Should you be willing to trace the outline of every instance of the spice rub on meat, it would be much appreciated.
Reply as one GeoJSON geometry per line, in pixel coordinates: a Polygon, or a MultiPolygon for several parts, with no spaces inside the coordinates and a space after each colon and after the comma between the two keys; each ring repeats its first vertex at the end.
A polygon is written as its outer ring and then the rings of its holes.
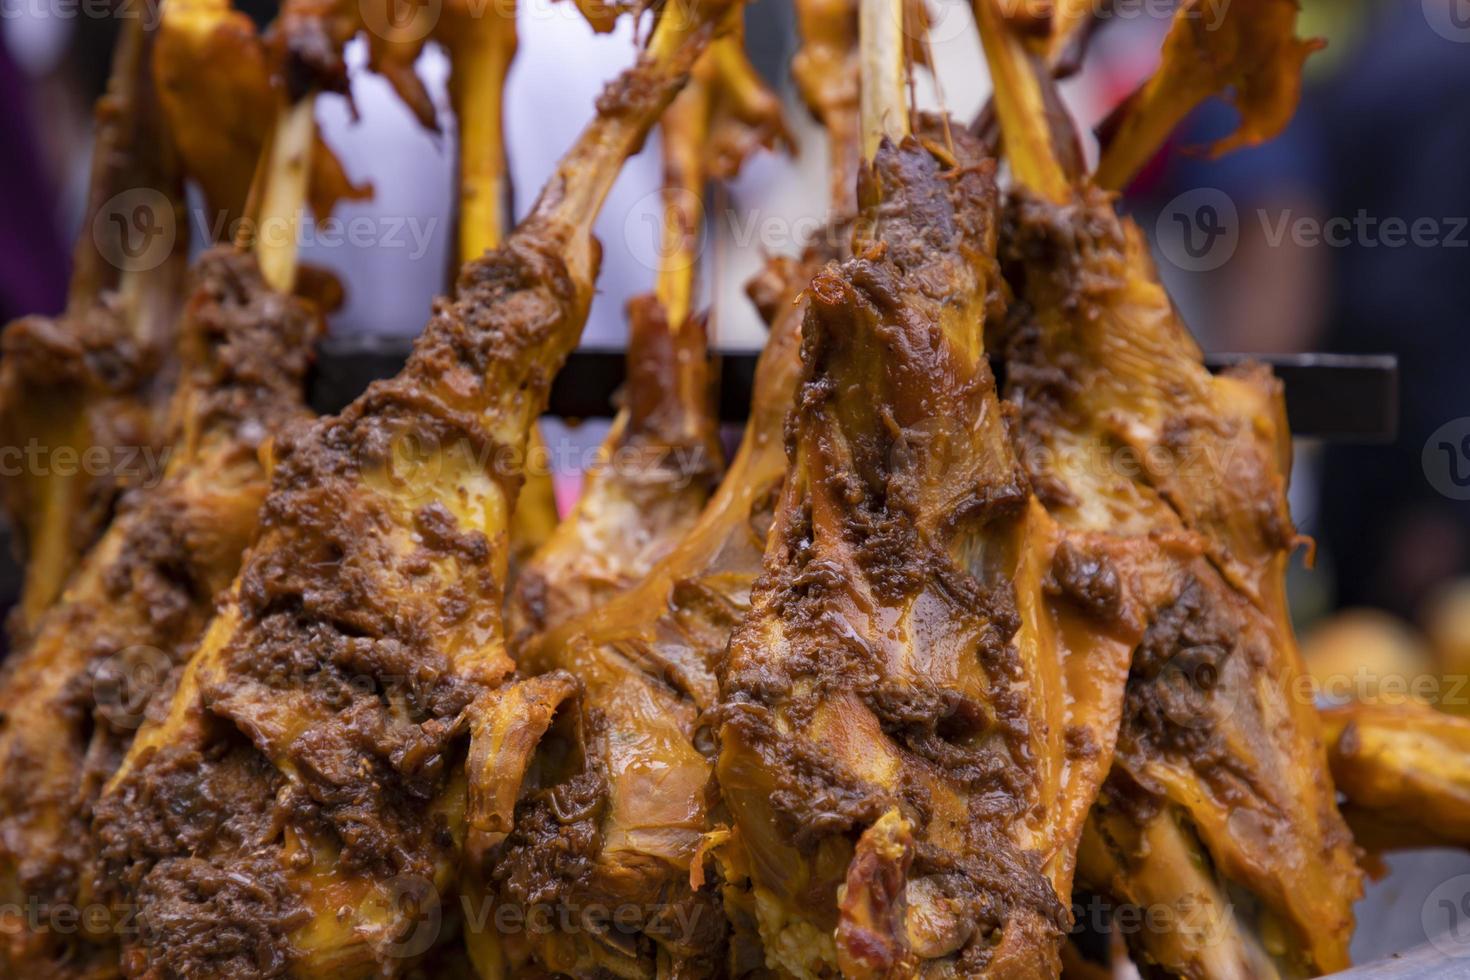
{"type": "Polygon", "coordinates": [[[712,738],[703,714],[717,704],[714,665],[748,606],[751,585],[757,575],[773,504],[786,470],[781,430],[796,387],[800,322],[805,303],[794,303],[814,264],[775,259],[755,284],[762,295],[783,295],[769,340],[758,362],[751,413],[740,448],[721,484],[692,527],[638,585],[605,605],[534,637],[517,654],[524,672],[569,671],[584,685],[585,720],[568,730],[563,751],[545,751],[538,767],[541,782],[518,806],[516,826],[488,882],[496,903],[522,909],[639,908],[638,921],[629,916],[618,928],[479,937],[488,954],[513,973],[534,963],[577,977],[658,975],[659,963],[675,964],[686,977],[719,976],[760,955],[747,944],[728,952],[725,921],[714,880],[691,886],[691,873],[703,881],[700,844],[711,823],[712,738]],[[578,862],[576,875],[555,875],[556,888],[538,871],[536,890],[528,887],[527,869],[560,867],[569,848],[578,862]],[[547,806],[564,815],[557,836],[537,831],[547,806]],[[583,802],[572,808],[563,803],[569,795],[583,802]]]}
{"type": "MultiPolygon", "coordinates": [[[[1329,973],[1346,966],[1354,900],[1362,888],[1350,835],[1338,811],[1317,716],[1301,685],[1303,670],[1286,610],[1284,576],[1295,534],[1284,497],[1291,451],[1279,384],[1260,366],[1212,376],[1156,274],[1141,231],[1115,211],[1113,198],[1089,178],[1065,173],[1039,89],[1045,86],[1019,39],[999,29],[995,0],[976,0],[997,89],[997,104],[1016,184],[1008,203],[1000,255],[1014,302],[993,343],[1005,353],[1017,449],[1050,515],[1066,533],[1111,543],[1124,576],[1137,581],[1134,645],[1113,772],[1091,813],[1079,856],[1078,880],[1114,900],[1190,914],[1205,927],[1147,930],[1128,938],[1136,961],[1183,975],[1248,977],[1329,973]]],[[[1264,34],[1292,31],[1294,10],[1264,34]]]]}
{"type": "Polygon", "coordinates": [[[694,310],[703,224],[703,199],[708,179],[733,180],[746,158],[762,145],[771,146],[786,132],[778,99],[766,88],[745,54],[741,12],[735,9],[730,31],[714,41],[695,67],[692,78],[660,120],[662,233],[654,292],[631,299],[628,308],[628,375],[623,402],[585,480],[577,505],[546,542],[520,567],[507,606],[507,629],[514,649],[544,630],[592,610],[640,582],[692,527],[724,470],[708,359],[707,318],[694,310]]]}
{"type": "Polygon", "coordinates": [[[216,596],[230,585],[253,534],[268,480],[260,455],[266,442],[306,414],[301,389],[319,319],[311,305],[269,290],[251,257],[220,248],[201,257],[180,333],[181,378],[170,403],[168,464],[158,483],[134,490],[99,543],[86,556],[66,593],[37,622],[32,643],[9,660],[0,679],[0,894],[7,909],[23,909],[33,902],[51,911],[29,925],[20,911],[5,928],[0,960],[11,974],[38,977],[117,962],[116,937],[93,921],[74,931],[52,915],[82,906],[95,845],[91,830],[92,807],[146,717],[166,706],[175,670],[185,662],[213,614],[216,596]]]}
{"type": "Polygon", "coordinates": [[[789,427],[790,467],[747,620],[735,633],[721,674],[719,784],[734,822],[732,848],[749,878],[741,884],[772,966],[797,977],[1054,974],[1067,921],[1073,856],[1085,811],[1109,765],[1129,647],[1112,640],[1114,610],[1072,600],[1088,566],[1105,578],[1106,556],[1055,558],[1059,541],[1015,457],[981,342],[997,282],[994,164],[960,131],[950,147],[932,122],[924,137],[884,143],[862,173],[853,259],[824,269],[812,282],[803,344],[804,380],[789,427]]]}
{"type": "Polygon", "coordinates": [[[373,386],[339,416],[320,420],[280,441],[259,539],[247,555],[235,586],[184,672],[164,718],[145,727],[96,809],[102,856],[97,886],[149,907],[142,932],[124,945],[131,974],[184,975],[335,971],[349,976],[406,969],[401,935],[412,923],[403,892],[450,895],[465,852],[481,855],[509,832],[514,789],[540,733],[524,728],[528,703],[560,702],[575,692],[564,674],[502,689],[511,672],[501,626],[507,520],[522,478],[518,462],[556,370],[579,338],[595,279],[598,252],[589,227],[616,174],[678,89],[729,3],[713,0],[661,21],[641,59],[600,98],[598,114],[563,161],[532,213],[501,247],[463,267],[454,299],[441,302],[401,375],[373,386]],[[216,945],[211,932],[247,921],[263,925],[248,944],[216,945]]]}
{"type": "Polygon", "coordinates": [[[1140,232],[1115,214],[1109,196],[1086,186],[1064,205],[1019,190],[1009,207],[1001,254],[1017,299],[1004,337],[1018,448],[1054,519],[1070,531],[1110,537],[1129,549],[1128,565],[1150,572],[1142,612],[1149,629],[1133,654],[1114,775],[1095,808],[1079,872],[1089,885],[1120,899],[1176,907],[1193,895],[1215,895],[1213,942],[1188,943],[1178,931],[1137,937],[1137,956],[1178,969],[1206,969],[1244,976],[1345,966],[1352,902],[1360,887],[1350,836],[1338,813],[1314,706],[1300,696],[1302,669],[1286,611],[1283,572],[1295,537],[1284,498],[1289,451],[1278,383],[1258,367],[1212,378],[1154,273],[1140,232]],[[1230,882],[1248,890],[1260,908],[1253,912],[1225,896],[1230,882]],[[1188,884],[1172,870],[1184,853],[1196,854],[1188,884]]]}

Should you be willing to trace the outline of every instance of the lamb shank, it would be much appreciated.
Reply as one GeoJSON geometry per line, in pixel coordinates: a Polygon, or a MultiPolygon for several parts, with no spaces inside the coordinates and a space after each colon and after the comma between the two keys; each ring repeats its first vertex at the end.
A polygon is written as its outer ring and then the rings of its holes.
{"type": "Polygon", "coordinates": [[[576,685],[563,674],[504,690],[512,670],[500,628],[508,525],[522,474],[504,459],[518,459],[556,368],[575,344],[587,314],[598,257],[589,226],[620,168],[682,84],[729,4],[711,0],[662,19],[639,63],[610,86],[598,103],[598,115],[562,162],[532,213],[498,249],[464,266],[454,300],[441,302],[402,374],[372,387],[339,416],[321,420],[279,442],[259,540],[185,671],[164,717],[144,727],[96,809],[102,860],[96,885],[149,909],[142,932],[125,945],[125,965],[132,974],[178,975],[271,973],[361,975],[407,968],[403,931],[413,923],[404,899],[451,894],[462,853],[489,849],[511,829],[504,796],[513,793],[535,741],[527,705],[565,699],[576,685]]]}

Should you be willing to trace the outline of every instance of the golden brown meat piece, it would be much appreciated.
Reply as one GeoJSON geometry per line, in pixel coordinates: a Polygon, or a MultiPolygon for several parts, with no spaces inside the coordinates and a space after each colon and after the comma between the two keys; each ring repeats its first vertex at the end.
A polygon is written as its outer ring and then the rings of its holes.
{"type": "MultiPolygon", "coordinates": [[[[1350,839],[1337,813],[1320,734],[1284,604],[1284,564],[1295,539],[1285,507],[1282,448],[1286,435],[1276,386],[1262,368],[1211,379],[1155,277],[1140,232],[1116,217],[1106,196],[1089,190],[1063,207],[1020,195],[1012,214],[1008,274],[1024,304],[1008,350],[1009,398],[1022,408],[1021,451],[1048,511],[1065,527],[1148,537],[1173,550],[1177,573],[1173,596],[1152,607],[1148,634],[1134,655],[1114,776],[1098,807],[1099,833],[1127,853],[1124,834],[1107,831],[1117,805],[1124,819],[1158,819],[1181,829],[1224,879],[1248,890],[1263,906],[1252,927],[1268,936],[1289,970],[1328,971],[1345,966],[1353,900],[1360,890],[1350,839]]],[[[1147,954],[1170,969],[1185,969],[1154,947],[1147,954]]],[[[1145,943],[1173,940],[1143,932],[1145,943]]],[[[1083,862],[1083,878],[1098,878],[1083,862]]]]}
{"type": "Polygon", "coordinates": [[[166,390],[159,373],[173,347],[175,321],[182,299],[189,241],[180,174],[149,77],[156,34],[135,17],[124,26],[107,91],[96,106],[97,142],[93,159],[87,217],[74,252],[74,271],[65,312],[58,318],[28,317],[7,325],[0,343],[0,447],[23,462],[21,474],[0,481],[0,492],[26,561],[23,597],[10,625],[18,646],[60,593],[77,563],[106,527],[123,489],[144,478],[157,478],[166,390]]]}
{"type": "Polygon", "coordinates": [[[620,412],[587,477],[577,507],[521,569],[507,608],[507,634],[516,648],[538,633],[597,607],[637,583],[674,546],[698,516],[721,469],[721,451],[710,388],[702,321],[691,321],[674,333],[665,321],[657,299],[647,295],[629,303],[628,406],[620,412]]]}
{"type": "MultiPolygon", "coordinates": [[[[273,90],[266,52],[248,16],[234,9],[228,0],[171,0],[162,20],[153,61],[153,76],[170,131],[188,173],[201,185],[208,208],[207,225],[215,241],[231,241],[242,213],[276,113],[279,94],[273,90]],[[220,113],[220,106],[229,106],[229,113],[220,113]]],[[[339,200],[365,198],[371,190],[353,185],[332,151],[318,137],[311,155],[309,184],[313,209],[320,219],[329,215],[339,200]]]]}
{"type": "MultiPolygon", "coordinates": [[[[487,905],[519,915],[552,914],[560,922],[602,905],[638,911],[620,922],[526,936],[470,931],[482,976],[516,975],[537,967],[577,976],[654,977],[670,969],[682,976],[744,975],[763,961],[752,923],[728,939],[715,880],[705,880],[700,838],[710,825],[711,742],[698,719],[714,702],[713,665],[748,602],[774,500],[785,470],[780,428],[794,391],[800,308],[792,305],[813,270],[814,257],[802,263],[774,259],[750,287],[751,297],[774,327],[758,366],[751,413],[741,448],[719,490],[690,528],[681,528],[695,494],[657,491],[665,506],[636,518],[641,537],[669,556],[650,568],[627,594],[548,631],[521,648],[517,662],[528,673],[567,668],[585,684],[584,712],[592,724],[567,726],[571,751],[538,767],[539,783],[520,805],[523,818],[481,888],[487,905]],[[549,817],[569,795],[587,804],[570,825],[555,830],[549,817]],[[570,864],[559,857],[569,845],[577,851],[570,864]]],[[[783,132],[778,106],[759,84],[733,32],[720,39],[697,68],[694,81],[664,116],[665,214],[663,259],[650,309],[689,311],[698,239],[697,201],[707,176],[729,177],[734,163],[783,132]]],[[[632,396],[664,403],[671,418],[709,422],[692,365],[662,375],[657,386],[632,396]]],[[[597,557],[568,555],[565,571],[588,565],[625,569],[644,561],[623,532],[598,541],[597,557]]],[[[628,497],[615,479],[587,488],[593,513],[571,516],[559,534],[570,536],[584,516],[597,518],[628,497]]],[[[563,606],[589,599],[582,589],[563,593],[563,606]]],[[[685,435],[684,446],[709,452],[685,435]]]]}
{"type": "MultiPolygon", "coordinates": [[[[451,65],[448,90],[457,130],[458,190],[456,219],[459,263],[472,261],[500,244],[513,222],[512,184],[505,144],[505,83],[518,47],[515,5],[490,7],[454,2],[444,6],[433,35],[447,50],[451,65]]],[[[550,458],[539,426],[533,428],[527,447],[524,482],[511,518],[509,541],[510,580],[514,582],[526,560],[549,540],[559,523],[550,458]]]]}
{"type": "Polygon", "coordinates": [[[530,636],[591,609],[643,579],[694,524],[724,468],[709,374],[704,320],[693,315],[704,189],[708,178],[731,179],[757,146],[770,146],[784,131],[778,100],[762,84],[743,53],[743,33],[734,29],[714,42],[697,65],[692,80],[669,107],[660,123],[663,164],[663,230],[655,292],[630,302],[627,399],[589,472],[577,507],[521,570],[507,606],[508,634],[517,647],[530,636]]]}
{"type": "MultiPolygon", "coordinates": [[[[796,0],[795,6],[801,43],[791,62],[791,73],[805,104],[826,130],[831,164],[829,172],[831,199],[838,216],[850,216],[855,206],[853,196],[861,154],[859,137],[860,107],[859,3],[855,0],[796,0]]],[[[903,39],[904,54],[908,64],[926,66],[929,62],[927,42],[930,15],[925,0],[905,0],[903,7],[904,26],[903,39]]]]}
{"type": "MultiPolygon", "coordinates": [[[[1145,563],[1166,563],[1144,598],[1148,630],[1133,655],[1114,771],[1094,811],[1078,874],[1093,887],[1178,909],[1204,902],[1231,940],[1188,950],[1166,931],[1146,930],[1135,936],[1137,959],[1172,972],[1207,975],[1234,955],[1233,976],[1325,972],[1346,966],[1354,900],[1361,890],[1351,839],[1337,810],[1320,729],[1285,607],[1284,574],[1295,536],[1284,496],[1291,451],[1277,382],[1259,365],[1212,378],[1157,278],[1140,230],[1115,214],[1110,196],[1087,184],[1071,187],[1053,153],[1033,69],[1016,58],[1014,40],[992,32],[987,38],[1007,150],[1020,185],[1010,208],[1002,258],[1017,300],[1006,332],[1007,398],[1018,408],[1017,444],[1039,498],[1061,527],[1133,541],[1145,563]],[[1158,854],[1190,855],[1188,876],[1158,854]],[[1233,908],[1225,904],[1228,887],[1251,896],[1233,908]]],[[[989,22],[984,3],[978,5],[983,30],[989,22]]]]}
{"type": "Polygon", "coordinates": [[[1146,163],[1187,115],[1208,98],[1226,92],[1241,118],[1236,132],[1209,147],[1214,154],[1260,143],[1281,133],[1296,111],[1305,60],[1326,45],[1323,40],[1304,40],[1295,36],[1299,0],[1185,0],[1177,10],[1163,49],[1161,66],[1105,123],[1101,134],[1104,150],[1096,174],[1097,186],[1121,190],[1146,163]]]}
{"type": "MultiPolygon", "coordinates": [[[[219,249],[201,259],[181,330],[181,379],[170,410],[171,453],[160,483],[136,489],[58,602],[37,623],[33,643],[8,661],[0,681],[0,905],[13,910],[37,902],[57,916],[79,905],[81,877],[92,850],[90,813],[103,784],[115,771],[156,695],[166,704],[171,674],[189,656],[212,615],[216,595],[230,585],[254,530],[268,480],[260,457],[265,441],[305,414],[301,388],[319,318],[308,304],[270,292],[250,257],[219,249]]],[[[44,918],[38,930],[19,911],[4,929],[0,958],[6,975],[36,977],[67,973],[83,964],[100,969],[117,961],[115,937],[88,921],[74,934],[61,919],[44,918]]]]}
{"type": "Polygon", "coordinates": [[[266,36],[273,68],[281,74],[287,101],[293,103],[313,91],[347,92],[345,49],[349,41],[362,35],[368,44],[368,68],[383,77],[424,128],[437,131],[438,121],[433,101],[413,68],[431,31],[438,23],[440,5],[416,4],[407,20],[394,5],[361,3],[352,0],[286,0],[266,36]]]}
{"type": "Polygon", "coordinates": [[[1049,520],[1032,498],[1010,444],[982,346],[994,265],[996,202],[992,165],[956,126],[953,148],[942,149],[937,123],[930,139],[883,144],[859,184],[861,212],[852,259],[813,279],[803,347],[806,374],[791,425],[791,465],[749,615],[733,637],[721,677],[719,788],[734,820],[736,856],[749,875],[750,907],[773,970],[800,977],[1053,975],[1059,970],[1075,846],[1088,805],[1106,771],[1129,647],[1110,638],[1108,624],[1051,582],[1078,578],[1049,520]]]}
{"type": "Polygon", "coordinates": [[[1414,700],[1395,703],[1357,703],[1326,709],[1323,714],[1334,781],[1346,798],[1344,812],[1359,844],[1372,851],[1425,847],[1470,847],[1470,720],[1446,714],[1414,700]]]}
{"type": "Polygon", "coordinates": [[[102,849],[97,891],[148,909],[141,932],[125,941],[124,965],[131,975],[373,975],[406,971],[412,964],[401,942],[414,899],[451,895],[463,853],[482,854],[510,831],[515,790],[538,738],[576,684],[564,674],[506,687],[512,667],[500,628],[506,529],[522,474],[502,461],[518,458],[557,367],[576,344],[590,302],[599,255],[589,226],[621,167],[680,87],[728,4],[713,0],[682,19],[666,18],[639,59],[599,100],[598,114],[554,174],[535,209],[499,249],[463,267],[455,300],[442,302],[400,375],[374,385],[339,416],[321,420],[279,442],[259,540],[183,675],[165,716],[146,725],[97,806],[95,824],[102,849]]]}
{"type": "Polygon", "coordinates": [[[831,200],[847,205],[841,210],[850,214],[860,155],[857,133],[859,122],[859,60],[857,38],[858,21],[857,4],[852,0],[798,0],[795,6],[802,43],[792,60],[791,71],[804,102],[827,130],[832,164],[830,170],[831,200]]]}
{"type": "MultiPolygon", "coordinates": [[[[752,408],[741,446],[717,492],[692,528],[639,584],[601,607],[539,635],[518,652],[518,666],[526,673],[568,670],[584,685],[587,722],[568,726],[564,754],[547,751],[516,810],[516,826],[487,875],[493,904],[526,917],[606,905],[640,910],[615,927],[504,935],[489,929],[471,937],[483,977],[518,976],[535,965],[575,977],[654,977],[667,968],[689,977],[724,975],[726,926],[714,885],[690,885],[701,840],[711,821],[707,797],[714,749],[699,716],[717,703],[712,666],[744,611],[760,561],[775,495],[786,471],[781,427],[795,390],[801,307],[791,305],[812,271],[809,265],[777,260],[752,287],[759,306],[777,317],[757,368],[752,408]]],[[[729,974],[740,976],[761,954],[747,946],[729,951],[729,974]]]]}

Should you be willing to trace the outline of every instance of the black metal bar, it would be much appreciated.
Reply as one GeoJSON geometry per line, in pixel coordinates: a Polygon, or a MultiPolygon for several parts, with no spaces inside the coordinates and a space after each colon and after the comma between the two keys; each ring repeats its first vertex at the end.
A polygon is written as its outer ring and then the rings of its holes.
{"type": "MultiPolygon", "coordinates": [[[[1316,354],[1265,356],[1222,354],[1206,358],[1210,368],[1218,371],[1247,360],[1268,362],[1285,386],[1289,419],[1295,436],[1339,442],[1389,442],[1396,436],[1398,420],[1398,368],[1395,356],[1316,354]]],[[[374,380],[394,375],[409,352],[409,339],[386,339],[329,341],[323,348],[310,394],[313,407],[322,413],[338,411],[374,380]]],[[[571,419],[609,417],[615,396],[626,375],[622,351],[588,349],[575,352],[552,385],[550,414],[571,419]]],[[[726,422],[742,422],[748,409],[757,354],[745,351],[719,353],[720,416],[726,422]]]]}
{"type": "MultiPolygon", "coordinates": [[[[1297,436],[1337,442],[1385,442],[1395,438],[1398,421],[1398,364],[1393,355],[1308,354],[1285,356],[1216,355],[1206,359],[1212,370],[1223,370],[1244,360],[1268,362],[1284,383],[1292,432],[1297,436]]],[[[311,385],[310,400],[317,413],[339,411],[373,381],[393,376],[402,366],[412,343],[407,339],[377,338],[366,340],[329,341],[323,345],[311,385]]],[[[551,413],[569,419],[608,417],[625,375],[623,352],[610,350],[585,350],[574,353],[554,383],[550,404],[551,413]]],[[[725,422],[743,422],[748,407],[757,355],[750,352],[726,352],[719,355],[720,413],[725,422]]],[[[13,601],[19,589],[19,570],[14,563],[4,523],[0,520],[0,613],[13,601]]],[[[0,659],[5,644],[0,638],[0,659]]]]}

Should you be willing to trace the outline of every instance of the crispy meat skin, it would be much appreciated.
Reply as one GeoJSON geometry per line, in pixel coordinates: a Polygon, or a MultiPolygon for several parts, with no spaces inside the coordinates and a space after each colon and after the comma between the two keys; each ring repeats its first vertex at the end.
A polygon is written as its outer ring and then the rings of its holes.
{"type": "Polygon", "coordinates": [[[725,35],[715,39],[696,65],[691,80],[661,118],[663,244],[654,292],[630,302],[627,397],[588,477],[576,509],[517,576],[507,608],[508,633],[517,647],[532,635],[589,610],[640,581],[695,523],[722,471],[723,459],[713,405],[704,321],[693,309],[702,219],[701,202],[708,179],[731,180],[754,150],[786,138],[779,100],[766,89],[746,57],[740,10],[735,10],[725,35]]]}
{"type": "Polygon", "coordinates": [[[1245,0],[1232,10],[1235,0],[1187,0],[1179,5],[1162,49],[1160,67],[1105,121],[1099,132],[1102,155],[1095,178],[1100,187],[1121,190],[1157,151],[1171,132],[1202,102],[1218,94],[1227,98],[1240,115],[1237,130],[1208,148],[1215,156],[1243,146],[1253,146],[1278,135],[1292,119],[1300,95],[1304,62],[1327,42],[1301,39],[1294,34],[1300,6],[1298,0],[1245,0]]]}
{"type": "Polygon", "coordinates": [[[183,676],[165,718],[144,728],[96,809],[102,859],[96,887],[145,903],[144,929],[125,949],[125,969],[135,976],[367,974],[406,970],[404,889],[450,895],[464,848],[482,852],[510,830],[503,794],[517,786],[539,733],[527,719],[549,718],[575,687],[563,674],[500,689],[513,667],[505,652],[500,619],[507,519],[522,477],[516,465],[555,371],[579,339],[598,263],[589,225],[617,170],[676,92],[726,4],[713,3],[651,40],[649,52],[599,100],[599,113],[558,170],[532,215],[500,247],[462,268],[454,300],[441,302],[400,376],[374,385],[338,417],[321,419],[281,440],[258,542],[183,676]]]}
{"type": "Polygon", "coordinates": [[[517,907],[573,910],[599,906],[639,908],[640,920],[593,936],[584,931],[535,936],[487,936],[495,959],[514,976],[537,965],[576,977],[654,977],[665,963],[683,977],[739,975],[741,942],[726,957],[726,926],[714,885],[691,886],[701,837],[710,824],[711,739],[700,715],[716,703],[713,666],[746,608],[785,467],[781,428],[796,387],[799,329],[804,305],[794,302],[815,263],[775,259],[750,287],[759,305],[777,315],[757,369],[752,409],[741,446],[724,479],[693,527],[641,582],[618,598],[533,638],[518,654],[520,669],[532,673],[565,668],[584,684],[587,721],[568,739],[573,748],[545,768],[542,785],[517,807],[517,826],[492,871],[496,902],[517,907]],[[548,834],[547,809],[565,815],[548,834]]]}
{"type": "Polygon", "coordinates": [[[1129,648],[1109,639],[1127,596],[1108,601],[1106,558],[1058,552],[1058,540],[1013,454],[980,342],[988,308],[993,304],[996,207],[993,170],[973,139],[962,138],[951,154],[915,139],[883,146],[859,183],[855,258],[821,272],[813,282],[804,340],[805,379],[790,426],[791,466],[748,617],[734,635],[721,676],[719,786],[735,822],[733,866],[748,871],[748,892],[730,913],[756,919],[770,967],[794,976],[1036,976],[1056,973],[1080,821],[1108,763],[1129,648]]]}
{"type": "Polygon", "coordinates": [[[405,25],[413,41],[396,35],[392,21],[363,23],[370,9],[378,13],[386,8],[370,8],[344,0],[291,0],[283,5],[267,36],[273,63],[283,76],[288,100],[293,102],[312,90],[347,92],[345,49],[350,40],[363,34],[368,46],[370,70],[384,77],[419,123],[427,129],[437,130],[437,117],[431,98],[413,69],[425,42],[424,32],[417,32],[418,22],[405,25]]]}
{"type": "MultiPolygon", "coordinates": [[[[87,556],[70,588],[38,623],[33,643],[6,663],[0,686],[0,898],[9,908],[32,901],[55,908],[77,906],[92,849],[91,808],[152,703],[166,704],[173,670],[183,664],[213,613],[215,596],[229,585],[252,534],[268,480],[259,456],[264,441],[304,415],[301,388],[318,317],[307,304],[270,293],[251,258],[220,249],[201,258],[181,331],[183,375],[173,398],[169,466],[160,483],[135,490],[101,541],[87,556]]],[[[6,929],[0,960],[10,975],[37,976],[116,965],[117,952],[106,933],[81,937],[31,931],[19,920],[6,929]]]]}
{"type": "Polygon", "coordinates": [[[1116,216],[1105,193],[1085,189],[1064,208],[1018,195],[1009,210],[1003,257],[1018,298],[1006,338],[1009,400],[1017,407],[1016,440],[1039,496],[1061,526],[1138,542],[1140,562],[1167,563],[1144,605],[1149,631],[1134,653],[1113,775],[1094,812],[1080,873],[1092,886],[1122,897],[1177,904],[1190,895],[1211,894],[1224,903],[1226,883],[1246,890],[1262,908],[1250,926],[1280,952],[1277,965],[1263,958],[1255,936],[1243,935],[1222,903],[1213,913],[1230,941],[1189,949],[1157,930],[1140,934],[1139,958],[1188,975],[1202,971],[1247,976],[1270,970],[1325,971],[1345,966],[1353,900],[1361,889],[1351,839],[1337,810],[1317,718],[1298,681],[1304,674],[1286,613],[1283,572],[1294,535],[1284,496],[1290,449],[1278,384],[1260,367],[1212,379],[1154,275],[1140,232],[1116,216]],[[1192,855],[1208,889],[1170,877],[1174,862],[1147,858],[1166,852],[1192,855]]]}
{"type": "MultiPolygon", "coordinates": [[[[850,216],[856,206],[853,197],[860,160],[859,119],[860,62],[858,36],[858,3],[853,0],[797,0],[794,5],[800,42],[791,62],[791,75],[806,106],[822,124],[828,136],[830,199],[837,215],[850,216]]],[[[903,12],[907,63],[916,66],[928,66],[928,6],[919,0],[905,0],[903,12]]]]}

